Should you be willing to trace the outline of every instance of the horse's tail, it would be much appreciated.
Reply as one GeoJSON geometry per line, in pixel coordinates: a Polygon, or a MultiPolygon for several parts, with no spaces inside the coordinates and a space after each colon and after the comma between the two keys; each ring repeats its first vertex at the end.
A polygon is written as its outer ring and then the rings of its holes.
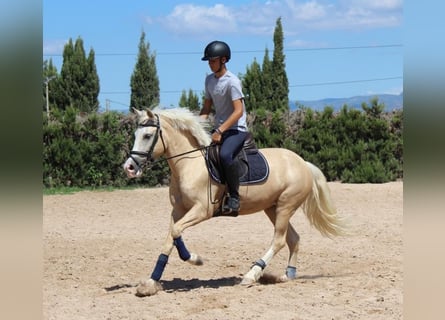
{"type": "Polygon", "coordinates": [[[330,195],[330,191],[325,177],[322,171],[317,167],[311,163],[306,161],[307,164],[311,170],[313,176],[312,189],[305,201],[303,205],[303,210],[310,222],[321,234],[330,238],[334,236],[342,235],[346,234],[343,223],[337,214],[330,195]]]}

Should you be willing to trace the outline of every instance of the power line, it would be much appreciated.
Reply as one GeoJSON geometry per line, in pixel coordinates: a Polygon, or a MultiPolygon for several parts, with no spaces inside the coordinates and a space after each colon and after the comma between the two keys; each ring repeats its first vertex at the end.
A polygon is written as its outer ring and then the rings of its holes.
{"type": "Polygon", "coordinates": [[[329,82],[315,83],[299,84],[293,85],[289,85],[289,87],[304,87],[314,86],[335,85],[340,84],[361,83],[366,82],[381,81],[399,79],[403,79],[403,77],[402,76],[398,76],[396,77],[377,78],[371,79],[352,80],[342,81],[329,82]]]}
{"type": "MultiPolygon", "coordinates": [[[[317,51],[340,50],[365,49],[391,48],[399,47],[403,47],[403,44],[388,44],[386,45],[376,45],[354,46],[328,47],[301,48],[285,49],[284,52],[312,51],[317,51]]],[[[202,54],[202,52],[190,51],[182,51],[184,52],[176,51],[177,52],[171,51],[173,52],[156,52],[156,55],[193,55],[202,54]]],[[[95,53],[95,56],[136,56],[138,53],[95,53]]],[[[260,50],[234,50],[233,53],[263,53],[264,49],[260,50]]],[[[63,54],[42,54],[46,57],[53,56],[63,56],[63,54]]]]}
{"type": "Polygon", "coordinates": [[[403,44],[390,44],[388,45],[378,45],[358,46],[354,46],[334,47],[330,47],[310,48],[288,49],[287,51],[302,51],[323,50],[339,50],[360,49],[371,49],[384,48],[403,47],[403,44]]]}
{"type": "MultiPolygon", "coordinates": [[[[392,77],[376,78],[369,79],[349,80],[341,81],[325,82],[315,83],[311,83],[299,84],[289,85],[289,87],[305,87],[318,86],[335,85],[344,84],[359,83],[368,82],[383,81],[399,79],[403,79],[403,77],[401,76],[396,76],[392,77]]],[[[105,92],[101,92],[101,94],[129,94],[132,92],[128,91],[107,91],[105,92]]],[[[174,94],[181,93],[185,90],[166,90],[164,91],[160,91],[160,93],[167,94],[174,94]]],[[[194,92],[200,92],[203,90],[191,90],[194,92]]]]}
{"type": "Polygon", "coordinates": [[[113,100],[109,99],[106,99],[106,100],[115,104],[123,105],[124,106],[128,106],[128,104],[113,100]]]}

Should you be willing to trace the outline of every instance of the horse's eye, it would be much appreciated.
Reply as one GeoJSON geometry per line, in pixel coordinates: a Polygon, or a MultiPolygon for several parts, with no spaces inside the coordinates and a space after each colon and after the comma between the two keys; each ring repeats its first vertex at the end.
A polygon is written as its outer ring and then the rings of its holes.
{"type": "Polygon", "coordinates": [[[151,135],[153,134],[147,133],[143,135],[143,138],[148,140],[149,139],[153,136],[151,135]]]}

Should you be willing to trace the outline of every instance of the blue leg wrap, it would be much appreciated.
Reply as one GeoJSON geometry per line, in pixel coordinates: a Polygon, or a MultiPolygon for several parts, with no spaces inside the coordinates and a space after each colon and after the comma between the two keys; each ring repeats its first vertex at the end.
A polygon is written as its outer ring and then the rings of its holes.
{"type": "Polygon", "coordinates": [[[161,277],[169,258],[168,256],[164,254],[160,254],[157,261],[155,268],[150,278],[156,281],[159,281],[161,277]]]}
{"type": "Polygon", "coordinates": [[[296,267],[288,266],[286,270],[286,276],[290,279],[295,279],[297,274],[297,270],[296,267]]]}
{"type": "Polygon", "coordinates": [[[264,260],[260,259],[258,260],[254,263],[252,267],[255,266],[259,266],[263,271],[266,267],[266,262],[265,264],[264,260]]]}
{"type": "Polygon", "coordinates": [[[182,260],[185,261],[189,260],[191,256],[190,252],[186,248],[181,236],[179,238],[175,239],[174,240],[174,245],[176,246],[179,255],[182,260]]]}

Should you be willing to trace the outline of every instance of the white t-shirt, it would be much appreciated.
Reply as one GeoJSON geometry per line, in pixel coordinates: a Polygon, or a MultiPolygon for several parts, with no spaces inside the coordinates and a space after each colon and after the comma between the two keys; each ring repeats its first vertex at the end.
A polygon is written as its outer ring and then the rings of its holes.
{"type": "Polygon", "coordinates": [[[241,131],[247,131],[246,116],[246,111],[244,101],[244,96],[242,91],[241,82],[239,78],[229,71],[227,70],[224,75],[217,79],[213,73],[207,76],[205,80],[205,99],[212,99],[215,110],[215,127],[217,127],[227,120],[227,119],[234,111],[232,102],[235,100],[242,99],[243,110],[243,114],[236,124],[229,128],[241,131]]]}

